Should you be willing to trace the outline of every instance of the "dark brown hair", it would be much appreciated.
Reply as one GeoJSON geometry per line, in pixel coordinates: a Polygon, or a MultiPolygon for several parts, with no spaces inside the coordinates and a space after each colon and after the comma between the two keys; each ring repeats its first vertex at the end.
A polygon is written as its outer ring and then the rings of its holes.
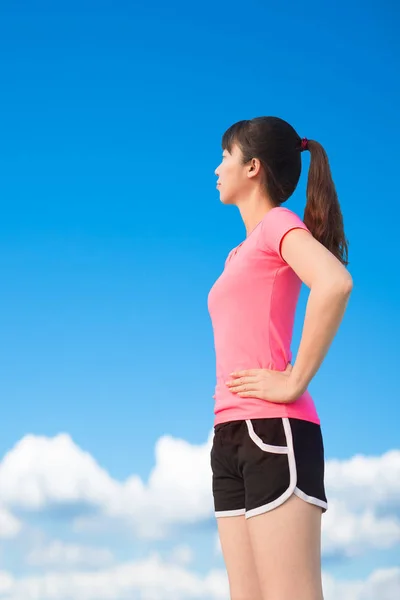
{"type": "MultiPolygon", "coordinates": [[[[279,206],[289,198],[295,190],[301,174],[301,162],[302,140],[293,127],[285,121],[276,117],[258,117],[250,120],[242,120],[231,126],[224,134],[222,140],[222,149],[231,152],[233,144],[237,144],[242,153],[242,163],[246,164],[253,158],[259,158],[265,172],[264,185],[269,197],[275,206],[279,206]]],[[[348,265],[348,242],[345,237],[342,214],[326,153],[322,145],[313,140],[308,140],[308,146],[311,156],[306,195],[307,199],[303,221],[314,237],[336,256],[344,265],[348,265]]]]}

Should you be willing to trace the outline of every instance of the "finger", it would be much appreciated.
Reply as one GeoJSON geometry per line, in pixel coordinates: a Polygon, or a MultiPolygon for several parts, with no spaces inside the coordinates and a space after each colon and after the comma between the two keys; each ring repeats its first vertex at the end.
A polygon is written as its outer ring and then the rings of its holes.
{"type": "Polygon", "coordinates": [[[229,388],[231,392],[238,394],[243,392],[254,393],[257,391],[257,385],[253,383],[248,383],[250,384],[245,384],[237,386],[234,386],[229,388]]]}
{"type": "Polygon", "coordinates": [[[257,382],[261,379],[260,378],[255,376],[253,377],[243,377],[236,379],[227,381],[226,384],[229,387],[237,387],[244,384],[252,384],[257,382]]]}

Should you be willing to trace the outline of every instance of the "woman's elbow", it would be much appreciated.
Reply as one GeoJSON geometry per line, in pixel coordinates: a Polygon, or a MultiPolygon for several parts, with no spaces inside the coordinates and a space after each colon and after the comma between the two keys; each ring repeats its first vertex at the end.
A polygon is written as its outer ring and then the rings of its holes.
{"type": "Polygon", "coordinates": [[[335,280],[331,282],[330,288],[334,290],[335,292],[345,296],[350,296],[353,288],[353,280],[350,274],[347,271],[346,274],[342,275],[335,280]]]}
{"type": "Polygon", "coordinates": [[[311,287],[311,289],[319,290],[322,294],[346,296],[350,296],[353,286],[353,280],[350,274],[346,270],[346,273],[335,274],[335,276],[325,273],[325,275],[319,278],[311,287]]]}
{"type": "Polygon", "coordinates": [[[342,278],[341,288],[343,289],[343,293],[346,295],[350,295],[352,291],[353,287],[353,279],[349,272],[347,270],[346,272],[342,278]]]}

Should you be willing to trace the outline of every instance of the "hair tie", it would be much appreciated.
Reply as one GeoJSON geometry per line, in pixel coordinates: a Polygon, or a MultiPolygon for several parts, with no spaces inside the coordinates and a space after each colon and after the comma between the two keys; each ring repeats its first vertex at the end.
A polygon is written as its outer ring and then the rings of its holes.
{"type": "Polygon", "coordinates": [[[301,141],[301,151],[308,150],[308,139],[306,138],[302,138],[301,141]]]}

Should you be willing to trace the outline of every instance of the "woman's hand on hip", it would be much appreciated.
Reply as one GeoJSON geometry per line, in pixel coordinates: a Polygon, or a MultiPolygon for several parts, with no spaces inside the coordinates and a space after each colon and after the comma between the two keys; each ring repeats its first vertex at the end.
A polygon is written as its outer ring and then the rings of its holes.
{"type": "Polygon", "coordinates": [[[285,404],[294,402],[300,394],[294,389],[293,381],[289,378],[293,367],[290,362],[284,371],[279,371],[267,369],[252,369],[237,371],[230,374],[231,379],[225,383],[232,393],[236,393],[239,397],[255,397],[266,401],[285,404]]]}

